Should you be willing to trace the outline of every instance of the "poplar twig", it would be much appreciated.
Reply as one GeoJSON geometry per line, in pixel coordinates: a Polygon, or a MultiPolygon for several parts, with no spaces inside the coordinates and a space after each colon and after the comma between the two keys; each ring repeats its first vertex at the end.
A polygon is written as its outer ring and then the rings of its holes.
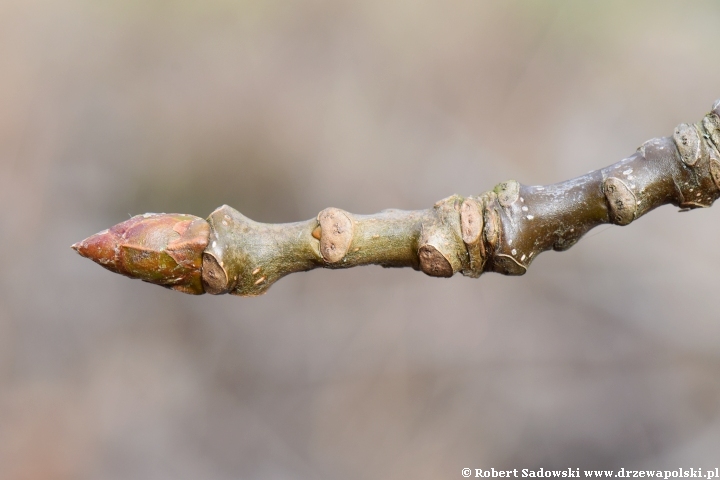
{"type": "Polygon", "coordinates": [[[191,294],[231,294],[251,296],[265,293],[274,282],[288,274],[321,267],[334,269],[374,264],[390,267],[410,267],[436,277],[449,277],[458,272],[473,278],[490,271],[508,275],[523,275],[539,253],[547,250],[566,251],[593,227],[608,223],[624,226],[660,205],[673,204],[682,210],[709,207],[720,195],[720,99],[699,124],[679,124],[672,136],[650,140],[642,145],[634,154],[610,166],[567,181],[547,186],[526,186],[512,180],[498,184],[492,191],[469,197],[453,195],[436,203],[431,209],[415,211],[386,210],[374,215],[356,215],[337,208],[326,208],[314,219],[290,224],[267,224],[255,222],[227,205],[216,209],[206,220],[186,214],[147,214],[134,217],[71,246],[80,254],[114,272],[191,294]]]}

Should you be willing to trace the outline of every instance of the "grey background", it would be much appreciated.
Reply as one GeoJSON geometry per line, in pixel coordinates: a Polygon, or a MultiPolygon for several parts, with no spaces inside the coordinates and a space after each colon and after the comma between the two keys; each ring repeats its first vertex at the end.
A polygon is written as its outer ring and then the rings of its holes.
{"type": "Polygon", "coordinates": [[[715,209],[680,214],[666,206],[629,226],[597,228],[568,252],[543,254],[523,278],[433,279],[413,271],[371,267],[290,275],[260,298],[192,297],[114,275],[75,255],[68,245],[138,213],[179,212],[202,216],[227,203],[257,221],[282,222],[311,218],[328,205],[366,214],[386,208],[419,209],[453,193],[477,194],[511,177],[527,184],[547,184],[576,176],[627,157],[646,139],[671,134],[677,123],[699,121],[720,93],[720,8],[716,2],[266,1],[174,1],[0,0],[0,344],[0,477],[4,479],[458,479],[462,468],[707,468],[720,466],[720,320],[717,309],[720,223],[715,209]]]}

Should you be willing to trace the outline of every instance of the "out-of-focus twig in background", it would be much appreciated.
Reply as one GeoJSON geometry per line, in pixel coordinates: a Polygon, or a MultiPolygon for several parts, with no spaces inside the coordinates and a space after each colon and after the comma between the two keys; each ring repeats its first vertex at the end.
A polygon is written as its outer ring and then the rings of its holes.
{"type": "Polygon", "coordinates": [[[566,254],[544,254],[525,277],[438,280],[410,271],[369,268],[291,275],[261,298],[190,297],[111,274],[78,257],[68,245],[132,215],[147,212],[182,212],[202,216],[227,203],[257,221],[280,222],[311,218],[328,205],[363,214],[387,208],[421,209],[452,193],[477,194],[510,177],[527,184],[549,184],[613,163],[652,137],[670,135],[677,123],[697,121],[720,95],[720,6],[714,2],[411,2],[405,1],[185,2],[2,0],[0,4],[0,282],[0,477],[4,479],[95,479],[460,478],[461,468],[715,468],[720,444],[720,317],[717,306],[720,249],[708,238],[720,238],[720,219],[715,208],[681,215],[667,206],[626,228],[612,227],[595,231],[566,254]]]}

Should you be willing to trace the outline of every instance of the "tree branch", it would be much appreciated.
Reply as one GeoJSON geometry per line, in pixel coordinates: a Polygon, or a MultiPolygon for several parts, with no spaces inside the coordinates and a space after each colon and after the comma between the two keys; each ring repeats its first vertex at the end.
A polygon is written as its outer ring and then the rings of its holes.
{"type": "Polygon", "coordinates": [[[79,253],[112,271],[192,294],[211,293],[250,296],[264,294],[273,283],[287,274],[319,268],[347,268],[375,263],[386,267],[410,267],[435,277],[449,277],[458,272],[474,278],[489,270],[507,275],[523,275],[539,253],[548,250],[566,251],[591,229],[606,222],[624,226],[657,207],[670,203],[684,210],[711,206],[720,193],[720,100],[698,125],[680,124],[672,136],[648,141],[629,157],[613,165],[564,182],[547,186],[526,186],[512,180],[498,184],[493,190],[470,198],[453,195],[436,203],[431,209],[418,211],[386,210],[374,215],[357,215],[335,208],[324,209],[315,219],[291,224],[266,224],[255,222],[228,206],[219,207],[206,221],[194,216],[177,214],[147,214],[135,217],[71,246],[79,253]]]}

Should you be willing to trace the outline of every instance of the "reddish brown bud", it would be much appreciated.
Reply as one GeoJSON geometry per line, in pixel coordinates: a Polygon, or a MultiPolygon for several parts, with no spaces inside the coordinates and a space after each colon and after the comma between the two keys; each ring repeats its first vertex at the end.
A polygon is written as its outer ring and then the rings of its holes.
{"type": "Polygon", "coordinates": [[[165,286],[185,293],[196,294],[205,293],[201,282],[202,262],[202,254],[207,246],[210,231],[209,224],[203,219],[191,215],[177,214],[145,214],[136,216],[109,229],[98,233],[71,246],[81,255],[92,260],[111,271],[148,282],[165,286]]]}

